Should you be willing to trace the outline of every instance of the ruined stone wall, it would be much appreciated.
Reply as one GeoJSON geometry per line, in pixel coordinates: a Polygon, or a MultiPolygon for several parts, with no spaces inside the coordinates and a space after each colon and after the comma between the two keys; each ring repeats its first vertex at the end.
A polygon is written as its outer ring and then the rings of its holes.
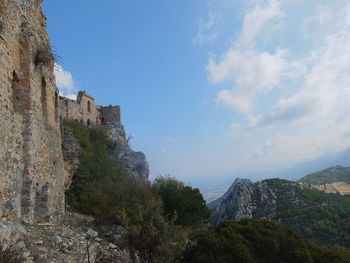
{"type": "Polygon", "coordinates": [[[82,119],[85,125],[88,119],[94,124],[97,117],[104,120],[104,124],[109,124],[121,125],[121,111],[120,106],[108,106],[104,107],[95,104],[95,101],[93,97],[85,92],[81,91],[78,96],[77,100],[72,100],[68,98],[64,97],[60,97],[60,103],[59,101],[60,109],[60,120],[72,120],[81,121],[82,119]]]}
{"type": "Polygon", "coordinates": [[[121,115],[120,106],[109,106],[105,107],[100,107],[99,111],[100,113],[100,118],[104,120],[104,122],[108,123],[109,122],[113,124],[120,124],[121,122],[121,115]]]}
{"type": "Polygon", "coordinates": [[[64,97],[60,97],[60,119],[63,120],[75,120],[80,121],[83,117],[82,109],[81,108],[80,104],[77,103],[77,101],[69,99],[64,97]]]}
{"type": "Polygon", "coordinates": [[[41,0],[0,0],[0,115],[2,122],[0,129],[0,217],[5,216],[10,219],[22,219],[29,223],[37,221],[59,221],[64,212],[64,186],[63,163],[59,122],[59,98],[53,72],[54,62],[46,30],[46,20],[41,10],[41,0]]]}
{"type": "Polygon", "coordinates": [[[88,121],[86,120],[90,120],[91,123],[95,123],[97,115],[96,112],[96,106],[94,98],[85,92],[81,91],[78,95],[77,103],[80,104],[81,109],[82,113],[82,118],[85,124],[88,121]]]}

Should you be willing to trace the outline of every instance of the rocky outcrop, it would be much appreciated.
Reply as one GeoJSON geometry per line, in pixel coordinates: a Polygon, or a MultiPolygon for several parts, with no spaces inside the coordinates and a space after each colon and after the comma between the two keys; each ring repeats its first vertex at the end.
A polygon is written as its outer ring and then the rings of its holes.
{"type": "Polygon", "coordinates": [[[63,225],[57,225],[45,223],[27,226],[16,223],[10,221],[0,222],[0,240],[1,244],[5,244],[14,245],[18,252],[22,254],[27,263],[47,263],[51,262],[62,263],[104,263],[108,262],[119,263],[130,263],[139,262],[136,255],[136,261],[132,260],[128,251],[120,248],[115,244],[110,242],[104,233],[95,231],[96,228],[94,218],[68,212],[63,225]]]}
{"type": "Polygon", "coordinates": [[[125,170],[128,175],[133,177],[141,181],[147,182],[149,175],[149,166],[144,153],[142,152],[136,152],[132,150],[129,144],[127,139],[125,138],[125,134],[124,127],[120,124],[109,124],[108,126],[111,138],[112,138],[113,144],[112,146],[113,156],[121,167],[125,170]]]}
{"type": "MultiPolygon", "coordinates": [[[[149,172],[149,166],[144,153],[142,152],[136,152],[132,150],[126,138],[124,127],[118,123],[109,123],[104,126],[108,129],[112,144],[110,145],[112,150],[112,155],[118,164],[125,170],[126,174],[142,182],[148,182],[149,172]]],[[[63,125],[62,130],[62,147],[65,172],[65,189],[68,190],[72,182],[72,178],[79,167],[79,159],[82,149],[78,141],[74,136],[73,131],[70,127],[63,125]]]]}
{"type": "Polygon", "coordinates": [[[72,179],[79,166],[79,159],[82,149],[78,141],[74,136],[73,131],[70,127],[64,125],[62,130],[62,148],[64,164],[65,186],[66,191],[68,190],[72,182],[72,179]]]}
{"type": "Polygon", "coordinates": [[[258,182],[253,184],[242,182],[238,182],[224,195],[214,210],[211,222],[215,224],[228,219],[238,220],[246,218],[259,218],[272,219],[276,214],[276,203],[277,197],[272,188],[270,188],[267,182],[258,182]]]}
{"type": "Polygon", "coordinates": [[[222,196],[218,199],[213,201],[208,204],[207,205],[210,210],[215,211],[217,207],[221,204],[221,202],[235,190],[235,186],[239,183],[243,183],[250,184],[252,183],[251,180],[247,179],[243,179],[237,178],[235,180],[229,188],[224,194],[223,196],[222,196]]]}

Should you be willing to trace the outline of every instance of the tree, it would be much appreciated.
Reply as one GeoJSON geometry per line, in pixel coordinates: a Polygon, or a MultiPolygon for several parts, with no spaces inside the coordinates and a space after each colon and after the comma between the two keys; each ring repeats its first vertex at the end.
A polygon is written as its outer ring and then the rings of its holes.
{"type": "Polygon", "coordinates": [[[74,122],[65,122],[73,129],[75,137],[79,140],[82,147],[82,152],[80,158],[80,165],[75,175],[71,186],[67,194],[67,200],[71,208],[82,213],[92,215],[99,219],[104,220],[121,225],[128,230],[124,235],[125,241],[124,245],[131,251],[137,250],[142,262],[173,262],[173,258],[176,257],[178,252],[177,247],[182,245],[182,240],[179,235],[181,232],[177,226],[172,225],[172,222],[165,217],[161,198],[154,192],[151,186],[126,175],[113,158],[109,147],[111,143],[108,136],[107,131],[104,127],[93,127],[89,129],[78,123],[74,122]]]}
{"type": "Polygon", "coordinates": [[[278,263],[283,262],[287,263],[302,262],[313,262],[311,256],[307,243],[296,233],[276,223],[264,220],[246,220],[238,221],[225,221],[201,233],[193,239],[186,251],[183,262],[200,263],[219,262],[223,263],[234,262],[245,262],[250,263],[261,262],[278,263]]]}
{"type": "Polygon", "coordinates": [[[179,181],[174,178],[168,176],[164,177],[159,175],[155,180],[152,186],[154,190],[161,198],[163,202],[165,212],[169,218],[174,218],[176,224],[180,225],[189,226],[203,223],[207,223],[210,217],[210,211],[207,207],[204,199],[199,189],[190,187],[179,181]]]}

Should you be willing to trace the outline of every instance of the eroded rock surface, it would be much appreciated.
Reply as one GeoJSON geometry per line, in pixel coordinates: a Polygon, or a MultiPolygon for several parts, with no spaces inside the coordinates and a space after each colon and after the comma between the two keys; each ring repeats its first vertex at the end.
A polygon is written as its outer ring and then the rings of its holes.
{"type": "Polygon", "coordinates": [[[147,182],[149,175],[149,166],[144,153],[142,152],[136,152],[132,150],[127,139],[125,138],[125,134],[124,127],[119,124],[109,124],[108,126],[113,143],[114,143],[112,147],[113,151],[113,155],[116,160],[121,167],[125,170],[128,175],[133,177],[141,181],[147,182]]]}
{"type": "MultiPolygon", "coordinates": [[[[56,225],[47,223],[30,225],[23,225],[9,221],[0,222],[0,240],[2,244],[8,242],[20,248],[24,258],[26,258],[26,263],[92,263],[129,263],[133,262],[128,251],[120,248],[119,246],[110,242],[104,232],[98,232],[93,229],[99,229],[94,223],[94,218],[77,214],[67,213],[63,225],[56,225]]],[[[139,262],[136,256],[136,263],[139,262]]]]}
{"type": "Polygon", "coordinates": [[[276,214],[276,202],[277,197],[273,190],[270,188],[266,182],[260,182],[252,184],[248,183],[240,182],[235,184],[233,189],[224,196],[218,205],[215,209],[213,213],[212,219],[212,223],[215,224],[220,223],[221,221],[230,219],[235,220],[240,220],[246,218],[262,218],[269,219],[273,218],[276,214]]]}
{"type": "Polygon", "coordinates": [[[72,179],[75,173],[79,167],[79,159],[82,149],[80,145],[78,140],[74,137],[73,130],[67,126],[63,126],[62,141],[62,148],[64,164],[65,186],[66,191],[68,190],[72,182],[72,179]]]}

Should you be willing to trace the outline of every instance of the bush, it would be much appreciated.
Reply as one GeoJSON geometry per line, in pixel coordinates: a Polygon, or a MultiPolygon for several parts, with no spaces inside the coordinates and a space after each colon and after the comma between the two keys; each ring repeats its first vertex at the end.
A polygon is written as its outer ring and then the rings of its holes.
{"type": "Polygon", "coordinates": [[[82,152],[80,158],[80,164],[78,169],[73,178],[72,184],[67,194],[67,199],[68,203],[73,209],[86,214],[94,214],[93,210],[97,207],[94,199],[96,199],[92,193],[96,193],[95,186],[98,181],[107,177],[116,182],[119,181],[125,180],[127,177],[121,168],[117,164],[116,160],[112,156],[109,146],[111,143],[106,128],[102,127],[87,128],[82,124],[72,121],[66,121],[65,124],[72,128],[75,136],[78,140],[82,148],[82,152]]]}
{"type": "Polygon", "coordinates": [[[165,211],[169,218],[174,218],[176,224],[185,226],[189,226],[208,222],[210,217],[211,211],[206,205],[205,201],[202,195],[198,189],[187,186],[183,183],[179,181],[174,178],[167,176],[168,177],[158,176],[155,180],[152,186],[155,191],[159,194],[162,199],[164,206],[165,211]]]}
{"type": "Polygon", "coordinates": [[[80,159],[80,165],[67,194],[67,200],[70,206],[75,210],[87,214],[92,215],[100,219],[105,220],[124,226],[128,231],[124,236],[126,240],[125,246],[131,250],[131,255],[135,255],[133,250],[137,250],[142,262],[171,262],[177,255],[177,247],[181,246],[181,231],[168,220],[164,216],[164,212],[162,202],[160,198],[152,189],[150,185],[139,182],[125,174],[112,156],[111,151],[109,146],[113,144],[109,139],[106,128],[102,127],[87,128],[81,124],[73,121],[64,123],[72,128],[75,136],[79,141],[82,147],[82,153],[80,159]]]}
{"type": "Polygon", "coordinates": [[[228,262],[261,263],[265,262],[274,263],[278,263],[282,262],[287,263],[301,262],[306,263],[350,263],[350,253],[349,249],[338,247],[326,247],[309,244],[297,233],[288,229],[277,223],[265,220],[244,219],[240,221],[225,221],[216,226],[212,227],[207,230],[201,231],[194,236],[188,246],[184,254],[183,263],[206,263],[217,262],[224,263],[228,262]]]}

